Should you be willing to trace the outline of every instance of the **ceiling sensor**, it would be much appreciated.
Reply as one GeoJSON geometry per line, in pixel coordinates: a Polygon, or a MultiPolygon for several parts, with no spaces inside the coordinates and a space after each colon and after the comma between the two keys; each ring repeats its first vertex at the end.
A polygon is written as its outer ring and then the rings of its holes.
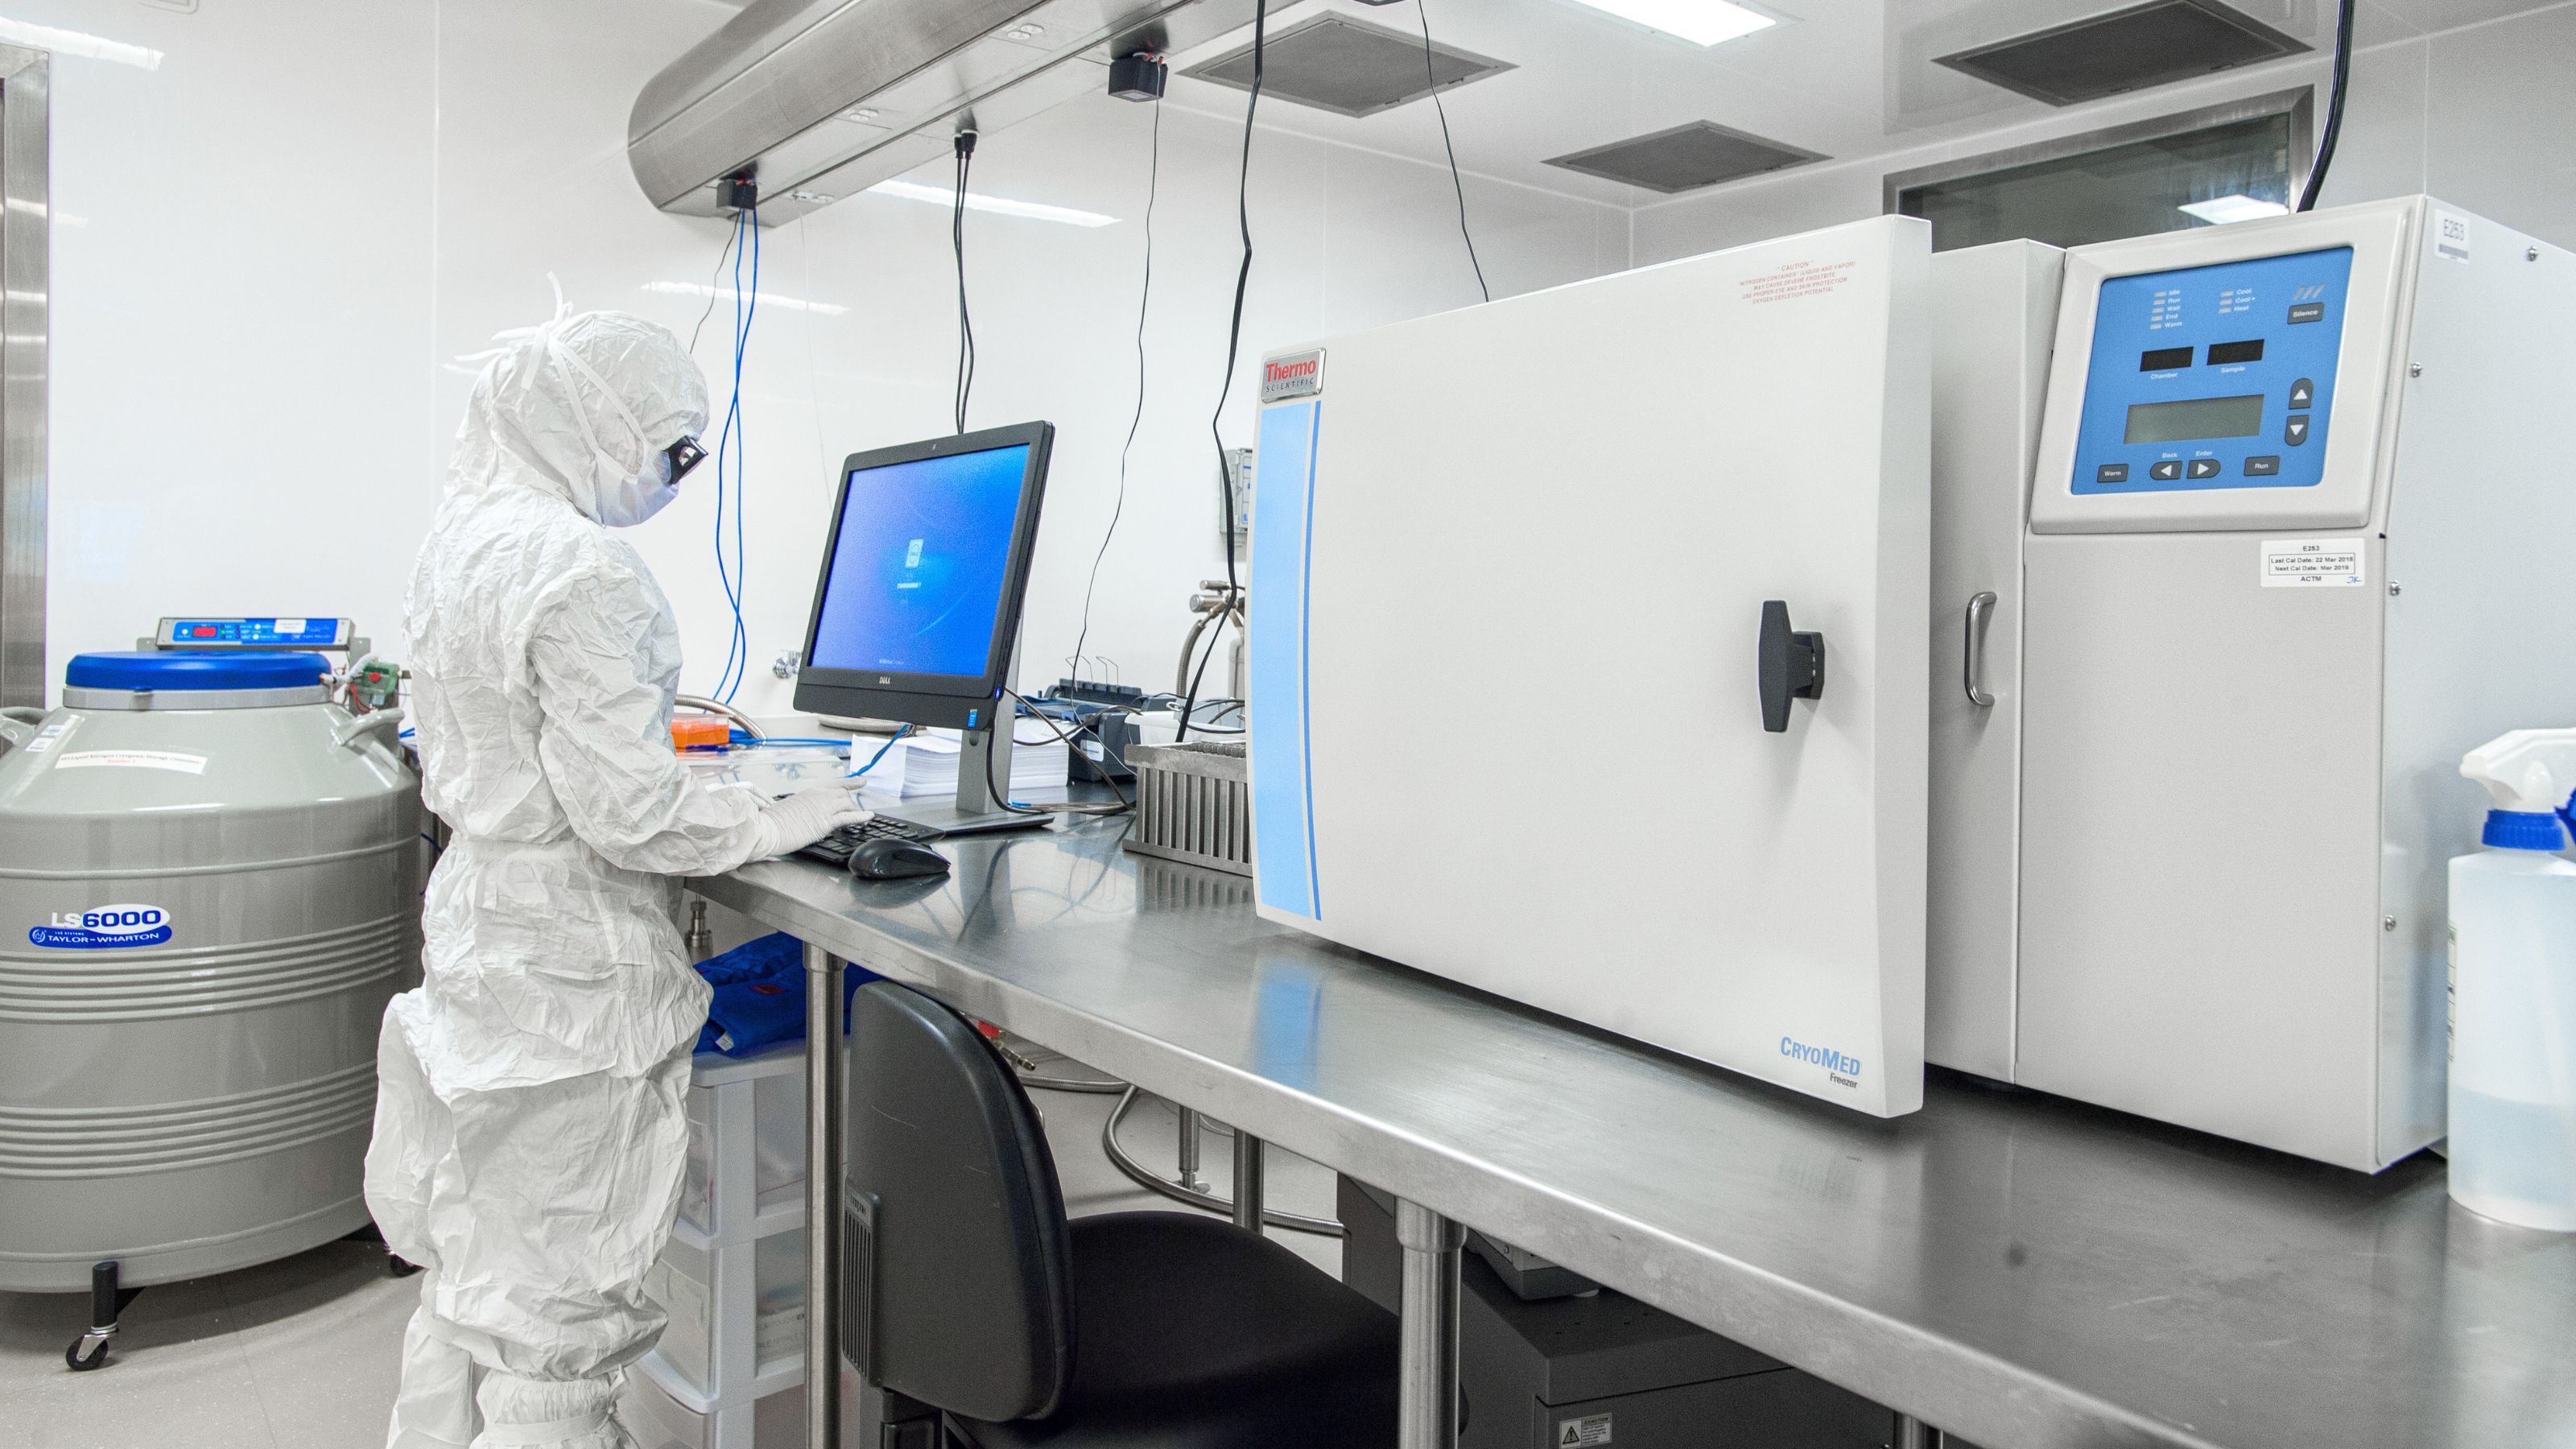
{"type": "Polygon", "coordinates": [[[1827,159],[1824,155],[1703,120],[1549,159],[1547,164],[1660,192],[1677,193],[1827,159]]]}
{"type": "Polygon", "coordinates": [[[2305,52],[2311,47],[2214,0],[2150,0],[2144,4],[2103,13],[1936,58],[1939,64],[2055,106],[2065,106],[2305,52]]]}
{"type": "MultiPolygon", "coordinates": [[[[1426,48],[1421,36],[1388,29],[1328,11],[1268,37],[1264,46],[1262,95],[1355,117],[1373,115],[1427,95],[1513,69],[1513,65],[1438,43],[1426,48]]],[[[1240,90],[1251,89],[1253,48],[1247,43],[1184,71],[1184,75],[1240,90]]]]}

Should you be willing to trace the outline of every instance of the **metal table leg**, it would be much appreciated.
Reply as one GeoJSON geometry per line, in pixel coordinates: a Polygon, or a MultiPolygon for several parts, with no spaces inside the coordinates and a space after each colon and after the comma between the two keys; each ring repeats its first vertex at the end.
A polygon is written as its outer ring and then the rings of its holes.
{"type": "Polygon", "coordinates": [[[1895,1423],[1894,1449],[1943,1449],[1945,1438],[1941,1431],[1910,1415],[1897,1413],[1895,1423]]]}
{"type": "Polygon", "coordinates": [[[807,1329],[805,1363],[806,1411],[806,1449],[840,1449],[840,1392],[837,1314],[839,1146],[841,1115],[843,960],[808,942],[804,951],[808,995],[806,1071],[808,1131],[805,1216],[807,1245],[806,1274],[807,1329]]]}
{"type": "Polygon", "coordinates": [[[1400,1310],[1399,1449],[1454,1449],[1458,1441],[1460,1274],[1465,1228],[1401,1197],[1396,1202],[1396,1231],[1402,1254],[1400,1310]]]}
{"type": "Polygon", "coordinates": [[[1176,1149],[1177,1179],[1180,1186],[1189,1190],[1203,1192],[1207,1190],[1207,1185],[1200,1175],[1201,1121],[1199,1113],[1192,1109],[1176,1105],[1177,1129],[1176,1149]]]}
{"type": "Polygon", "coordinates": [[[1263,1231],[1266,1190],[1266,1160],[1264,1142],[1237,1126],[1234,1135],[1234,1175],[1232,1212],[1234,1224],[1257,1234],[1263,1231]]]}

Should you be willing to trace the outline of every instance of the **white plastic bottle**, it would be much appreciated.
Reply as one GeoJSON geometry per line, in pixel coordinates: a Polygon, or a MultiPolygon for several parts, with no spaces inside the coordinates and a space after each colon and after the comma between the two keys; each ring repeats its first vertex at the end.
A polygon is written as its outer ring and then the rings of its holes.
{"type": "Polygon", "coordinates": [[[2576,864],[2561,856],[2576,777],[2576,730],[2524,730],[2502,736],[2464,758],[2461,773],[2486,784],[2496,799],[2482,836],[2486,849],[2452,859],[2449,866],[2451,981],[2451,1056],[2449,1076],[2449,1194],[2483,1216],[2539,1229],[2576,1232],[2576,864]]]}

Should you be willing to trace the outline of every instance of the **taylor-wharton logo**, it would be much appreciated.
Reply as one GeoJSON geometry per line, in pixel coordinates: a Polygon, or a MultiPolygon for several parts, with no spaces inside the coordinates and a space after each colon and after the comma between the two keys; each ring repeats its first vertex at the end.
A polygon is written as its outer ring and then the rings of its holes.
{"type": "Polygon", "coordinates": [[[1779,1050],[1782,1055],[1796,1061],[1824,1068],[1833,1082],[1839,1086],[1856,1087],[1863,1067],[1862,1061],[1833,1049],[1805,1044],[1784,1035],[1780,1040],[1779,1050]]]}
{"type": "Polygon", "coordinates": [[[27,937],[34,946],[57,949],[118,949],[160,945],[172,939],[174,921],[169,913],[160,907],[143,904],[121,904],[52,914],[47,924],[30,927],[27,937]]]}

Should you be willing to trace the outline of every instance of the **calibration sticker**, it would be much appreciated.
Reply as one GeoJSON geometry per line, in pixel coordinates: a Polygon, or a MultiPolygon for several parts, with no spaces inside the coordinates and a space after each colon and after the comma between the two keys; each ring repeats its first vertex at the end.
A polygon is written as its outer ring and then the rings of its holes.
{"type": "Polygon", "coordinates": [[[2362,541],[2355,539],[2264,540],[2261,545],[2260,582],[2263,587],[2358,587],[2365,583],[2365,557],[2362,541]]]}
{"type": "Polygon", "coordinates": [[[161,945],[173,938],[174,919],[165,909],[145,904],[119,904],[53,914],[47,924],[29,928],[28,938],[34,946],[57,949],[120,949],[161,945]]]}
{"type": "Polygon", "coordinates": [[[1560,1420],[1554,1442],[1558,1449],[1587,1449],[1591,1446],[1609,1445],[1613,1442],[1612,1435],[1613,1416],[1610,1412],[1560,1420]]]}

